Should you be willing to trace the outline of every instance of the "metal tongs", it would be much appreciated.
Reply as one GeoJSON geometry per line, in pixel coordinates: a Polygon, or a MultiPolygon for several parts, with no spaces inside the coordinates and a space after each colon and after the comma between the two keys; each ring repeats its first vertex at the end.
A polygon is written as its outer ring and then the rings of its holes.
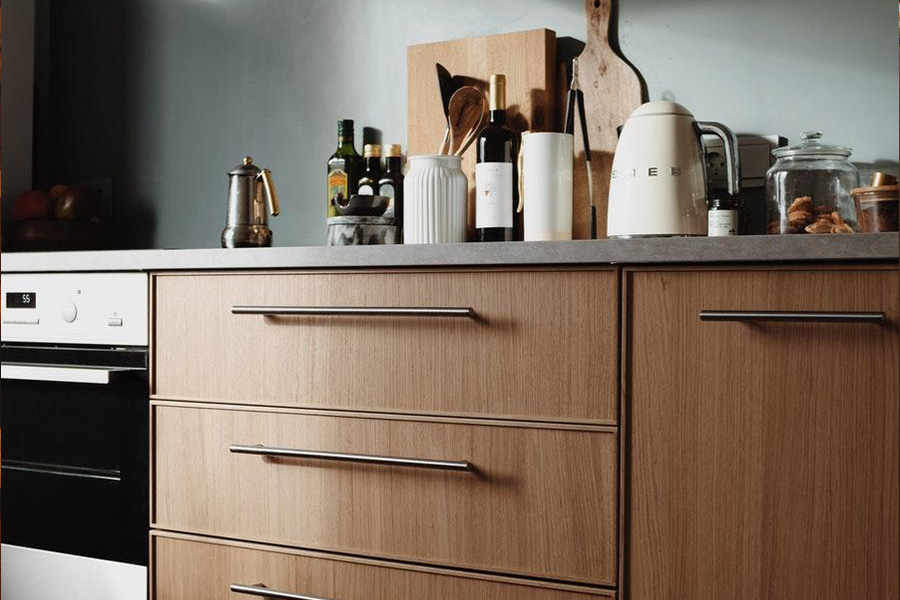
{"type": "Polygon", "coordinates": [[[594,202],[593,185],[591,165],[591,155],[588,131],[588,127],[586,121],[584,101],[584,94],[580,86],[578,71],[578,58],[573,58],[572,63],[572,76],[567,98],[567,106],[564,133],[574,134],[574,117],[575,105],[577,100],[579,118],[582,132],[590,210],[591,239],[597,239],[596,220],[596,207],[594,202]]]}

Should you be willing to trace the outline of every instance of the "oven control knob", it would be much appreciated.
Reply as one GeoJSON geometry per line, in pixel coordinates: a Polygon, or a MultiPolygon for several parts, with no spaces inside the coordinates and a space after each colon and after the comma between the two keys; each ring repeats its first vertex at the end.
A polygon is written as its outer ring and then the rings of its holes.
{"type": "Polygon", "coordinates": [[[75,321],[78,313],[77,307],[74,303],[70,302],[63,306],[62,311],[62,317],[66,323],[71,323],[75,321]]]}

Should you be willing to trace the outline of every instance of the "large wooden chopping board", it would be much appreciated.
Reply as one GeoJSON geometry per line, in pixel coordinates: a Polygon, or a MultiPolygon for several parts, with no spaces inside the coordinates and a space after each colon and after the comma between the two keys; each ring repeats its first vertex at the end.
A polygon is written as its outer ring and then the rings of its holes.
{"type": "MultiPolygon", "coordinates": [[[[436,72],[435,63],[442,63],[452,75],[460,75],[471,79],[470,83],[487,92],[489,76],[493,73],[501,73],[507,76],[507,97],[509,125],[514,131],[552,131],[557,129],[556,117],[558,113],[557,97],[556,33],[545,28],[514,33],[488,36],[410,46],[408,50],[408,155],[433,154],[437,152],[446,126],[436,72]]],[[[474,239],[474,182],[475,148],[473,144],[463,158],[463,169],[469,181],[469,240],[474,239]]]]}
{"type": "MultiPolygon", "coordinates": [[[[619,55],[609,41],[614,27],[614,0],[584,0],[588,26],[586,47],[579,57],[579,76],[585,99],[586,120],[589,126],[589,139],[591,147],[594,194],[597,217],[597,233],[599,238],[606,237],[607,227],[607,205],[612,162],[617,143],[617,129],[642,102],[645,96],[641,79],[637,71],[619,55]]],[[[575,148],[576,156],[574,177],[573,236],[577,239],[590,239],[590,214],[583,146],[579,126],[575,128],[575,148]]]]}

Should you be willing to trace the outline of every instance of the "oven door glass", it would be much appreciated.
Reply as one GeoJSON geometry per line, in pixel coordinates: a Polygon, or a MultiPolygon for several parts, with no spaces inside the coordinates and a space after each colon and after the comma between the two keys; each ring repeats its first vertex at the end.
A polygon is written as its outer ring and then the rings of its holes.
{"type": "Polygon", "coordinates": [[[148,550],[148,387],[146,370],[74,369],[64,366],[30,369],[4,363],[0,423],[3,429],[2,492],[3,542],[21,546],[146,566],[148,550]]]}

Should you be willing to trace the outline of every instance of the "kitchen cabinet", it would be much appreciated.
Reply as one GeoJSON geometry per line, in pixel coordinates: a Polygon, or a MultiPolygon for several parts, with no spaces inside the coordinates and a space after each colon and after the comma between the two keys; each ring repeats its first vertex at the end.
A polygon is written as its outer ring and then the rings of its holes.
{"type": "Polygon", "coordinates": [[[898,475],[900,460],[898,449],[898,270],[894,267],[791,268],[724,270],[632,270],[625,274],[624,388],[625,426],[625,596],[630,600],[669,598],[772,600],[879,599],[898,598],[898,475]],[[885,323],[807,322],[800,318],[766,323],[700,321],[699,312],[711,309],[749,311],[884,311],[885,323]]]}
{"type": "Polygon", "coordinates": [[[152,514],[152,588],[155,600],[226,596],[232,583],[343,600],[413,598],[585,600],[594,596],[632,600],[801,600],[898,598],[900,386],[900,281],[896,264],[778,264],[740,267],[454,268],[420,270],[168,273],[154,275],[152,514]],[[427,314],[273,314],[286,307],[472,308],[477,318],[427,314]],[[452,463],[450,469],[412,468],[384,461],[385,457],[452,463]]]}

